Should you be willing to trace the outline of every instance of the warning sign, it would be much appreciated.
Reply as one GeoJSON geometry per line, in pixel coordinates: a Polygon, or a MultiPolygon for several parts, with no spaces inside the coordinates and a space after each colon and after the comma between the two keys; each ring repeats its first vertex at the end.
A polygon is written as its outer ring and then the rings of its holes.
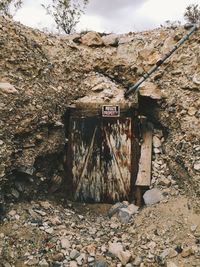
{"type": "Polygon", "coordinates": [[[105,117],[119,117],[120,115],[120,107],[118,106],[103,106],[102,109],[102,116],[105,117]]]}

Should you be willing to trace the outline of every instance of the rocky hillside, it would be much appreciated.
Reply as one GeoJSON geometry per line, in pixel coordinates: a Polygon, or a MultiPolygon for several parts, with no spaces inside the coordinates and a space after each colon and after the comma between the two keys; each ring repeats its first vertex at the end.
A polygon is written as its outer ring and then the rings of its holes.
{"type": "Polygon", "coordinates": [[[160,199],[162,203],[139,210],[125,225],[117,215],[109,219],[105,214],[109,207],[99,206],[80,206],[59,197],[49,200],[62,182],[64,175],[63,165],[66,141],[64,122],[67,107],[80,97],[91,96],[96,92],[106,89],[105,101],[112,100],[117,88],[122,98],[126,88],[133,84],[188,31],[182,27],[173,29],[169,28],[159,28],[150,32],[132,33],[120,35],[103,35],[92,32],[67,36],[49,35],[14,22],[4,17],[0,17],[0,192],[0,216],[3,215],[3,220],[0,226],[0,266],[76,266],[128,266],[152,266],[183,267],[199,266],[200,248],[199,220],[200,203],[198,198],[200,193],[200,70],[200,30],[196,31],[141,87],[139,98],[139,112],[148,116],[154,125],[152,185],[161,188],[165,198],[160,199]],[[4,213],[4,202],[7,202],[7,214],[4,213]],[[55,203],[55,199],[61,201],[60,203],[55,203]]]}
{"type": "MultiPolygon", "coordinates": [[[[123,90],[132,84],[181,38],[187,32],[182,28],[171,29],[161,28],[148,32],[101,36],[95,33],[88,33],[84,35],[60,36],[49,35],[23,26],[1,16],[0,21],[0,104],[1,114],[0,151],[1,161],[0,176],[2,180],[13,170],[20,167],[39,168],[39,159],[47,157],[57,165],[55,158],[62,153],[65,142],[62,119],[68,105],[76,99],[87,94],[90,94],[95,86],[110,88],[122,88],[123,90]]],[[[200,167],[200,133],[199,129],[200,103],[199,97],[200,87],[200,68],[199,30],[160,67],[143,87],[149,88],[156,87],[165,95],[165,100],[159,101],[156,107],[150,109],[143,105],[142,112],[147,113],[158,126],[164,128],[167,135],[164,151],[172,172],[180,181],[199,191],[198,187],[200,167]]]]}
{"type": "MultiPolygon", "coordinates": [[[[161,28],[148,32],[101,36],[95,33],[88,33],[84,35],[60,36],[48,35],[23,26],[1,16],[0,21],[0,104],[1,114],[0,151],[1,161],[0,176],[3,180],[10,172],[18,168],[42,168],[38,163],[41,159],[51,165],[51,161],[58,164],[55,159],[62,153],[65,142],[62,119],[68,105],[80,97],[91,93],[95,87],[118,88],[123,90],[132,84],[181,38],[187,32],[182,28],[171,29],[161,28]]],[[[180,179],[181,184],[185,184],[199,193],[198,183],[200,178],[200,133],[199,129],[200,103],[199,95],[200,89],[200,72],[199,31],[196,31],[186,43],[164,64],[152,76],[143,86],[147,88],[156,88],[165,95],[165,100],[157,101],[157,105],[141,105],[141,113],[147,113],[153,122],[164,130],[167,138],[164,147],[164,152],[173,175],[180,179]]],[[[53,175],[53,170],[49,170],[49,174],[53,175]]]]}

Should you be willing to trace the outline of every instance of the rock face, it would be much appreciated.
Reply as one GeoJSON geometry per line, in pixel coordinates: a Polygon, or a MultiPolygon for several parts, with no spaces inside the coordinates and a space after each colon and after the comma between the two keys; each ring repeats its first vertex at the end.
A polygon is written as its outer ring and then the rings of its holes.
{"type": "MultiPolygon", "coordinates": [[[[25,191],[21,182],[15,179],[20,176],[19,167],[36,167],[33,175],[23,174],[27,183],[32,183],[31,188],[37,192],[37,184],[48,182],[54,184],[53,177],[63,177],[64,170],[62,162],[64,150],[67,141],[64,134],[63,119],[67,106],[79,97],[88,96],[91,90],[102,91],[104,85],[98,81],[103,79],[108,85],[109,81],[113,88],[119,88],[123,90],[133,83],[156,62],[156,60],[174,44],[179,36],[186,33],[182,27],[174,29],[164,28],[154,30],[150,32],[125,34],[102,37],[98,34],[93,32],[82,36],[63,36],[47,35],[41,32],[23,26],[0,16],[0,95],[1,99],[0,106],[1,117],[0,122],[0,177],[1,181],[15,181],[14,189],[18,191],[12,197],[8,189],[11,198],[20,197],[25,191]]],[[[169,170],[178,183],[188,192],[199,193],[199,183],[200,179],[199,164],[200,139],[199,122],[200,113],[199,86],[200,61],[199,54],[199,31],[196,31],[186,43],[178,50],[147,81],[151,89],[149,96],[146,95],[146,88],[140,89],[148,98],[157,98],[157,107],[144,104],[141,108],[141,113],[148,116],[165,130],[165,140],[162,149],[154,147],[157,159],[162,152],[168,165],[169,170]],[[165,100],[158,100],[158,95],[153,95],[158,93],[157,87],[165,96],[165,100]]],[[[156,165],[160,160],[155,160],[156,165]]]]}

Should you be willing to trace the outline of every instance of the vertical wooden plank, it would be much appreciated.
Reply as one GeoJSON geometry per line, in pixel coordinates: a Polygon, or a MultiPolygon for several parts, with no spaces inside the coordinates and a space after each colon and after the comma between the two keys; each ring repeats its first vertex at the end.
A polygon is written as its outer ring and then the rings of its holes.
{"type": "Polygon", "coordinates": [[[151,180],[151,172],[152,152],[152,135],[153,127],[152,123],[148,122],[147,122],[146,118],[143,118],[142,121],[141,127],[142,133],[142,137],[143,141],[141,147],[141,154],[139,162],[139,168],[137,178],[135,185],[138,186],[150,186],[151,180]]]}

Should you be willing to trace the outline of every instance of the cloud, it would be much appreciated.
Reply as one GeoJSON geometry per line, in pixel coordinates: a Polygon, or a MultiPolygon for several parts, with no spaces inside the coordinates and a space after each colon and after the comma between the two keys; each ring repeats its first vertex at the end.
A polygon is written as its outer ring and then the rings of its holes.
{"type": "MultiPolygon", "coordinates": [[[[85,24],[87,29],[95,30],[94,26],[97,25],[99,26],[95,29],[98,31],[111,32],[115,32],[119,33],[124,32],[135,31],[139,21],[140,25],[139,30],[144,28],[144,22],[141,23],[141,18],[138,17],[137,12],[138,8],[140,8],[143,4],[150,0],[94,0],[90,0],[89,4],[88,4],[85,16],[81,20],[80,25],[85,24]],[[96,19],[94,25],[91,20],[92,17],[96,19]]],[[[148,20],[150,25],[154,24],[148,20]]],[[[137,29],[138,31],[138,26],[137,29]]]]}
{"type": "Polygon", "coordinates": [[[149,29],[154,28],[155,24],[153,19],[147,16],[147,18],[139,16],[138,10],[150,0],[100,0],[102,1],[96,0],[91,0],[87,8],[86,13],[81,20],[79,25],[85,25],[87,30],[94,30],[102,32],[113,32],[120,33],[139,30],[143,30],[147,28],[149,29]],[[94,18],[94,23],[92,22],[92,18],[94,18]]]}
{"type": "Polygon", "coordinates": [[[87,8],[87,14],[97,15],[98,16],[105,17],[105,18],[109,16],[113,17],[122,13],[124,9],[134,10],[140,6],[145,2],[149,0],[90,0],[90,1],[87,8]]]}

